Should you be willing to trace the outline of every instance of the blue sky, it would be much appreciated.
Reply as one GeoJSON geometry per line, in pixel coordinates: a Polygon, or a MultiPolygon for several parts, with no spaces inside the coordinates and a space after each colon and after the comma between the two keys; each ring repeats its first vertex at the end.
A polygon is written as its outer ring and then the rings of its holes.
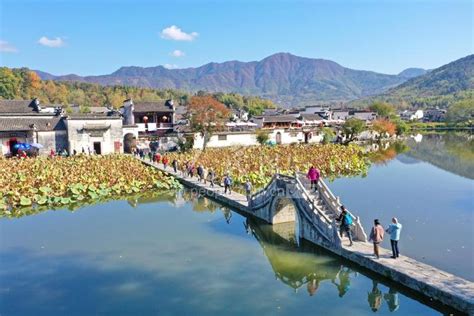
{"type": "Polygon", "coordinates": [[[441,0],[423,1],[419,0],[311,1],[227,0],[215,1],[184,0],[158,1],[92,0],[74,1],[43,0],[39,1],[0,0],[0,65],[11,67],[27,67],[57,74],[97,75],[110,73],[122,66],[148,66],[165,65],[182,68],[199,66],[206,63],[233,60],[249,61],[258,60],[277,52],[289,52],[300,56],[329,59],[351,68],[390,73],[397,73],[408,67],[434,68],[473,53],[473,0],[441,0]]]}

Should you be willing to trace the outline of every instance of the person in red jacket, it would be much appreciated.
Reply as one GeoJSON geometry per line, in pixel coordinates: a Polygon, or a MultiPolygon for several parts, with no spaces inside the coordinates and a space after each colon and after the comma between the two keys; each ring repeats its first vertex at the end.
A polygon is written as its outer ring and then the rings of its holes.
{"type": "Polygon", "coordinates": [[[51,148],[50,153],[50,158],[54,158],[55,154],[55,152],[53,148],[51,148]]]}
{"type": "Polygon", "coordinates": [[[167,168],[167,166],[169,162],[169,160],[167,156],[163,156],[162,161],[163,164],[164,166],[165,171],[167,168]]]}
{"type": "Polygon", "coordinates": [[[161,156],[157,151],[154,156],[155,160],[156,163],[160,163],[161,161],[161,156]]]}

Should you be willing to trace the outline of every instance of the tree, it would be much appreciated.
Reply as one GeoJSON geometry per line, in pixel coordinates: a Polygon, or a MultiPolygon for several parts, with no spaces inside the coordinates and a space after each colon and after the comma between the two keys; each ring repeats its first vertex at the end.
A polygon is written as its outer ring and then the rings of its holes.
{"type": "Polygon", "coordinates": [[[259,144],[263,145],[268,142],[269,138],[269,133],[267,131],[260,129],[256,131],[256,138],[259,143],[259,144]]]}
{"type": "Polygon", "coordinates": [[[366,123],[363,121],[359,119],[354,118],[350,118],[343,124],[342,129],[343,127],[343,132],[347,138],[348,140],[347,142],[353,141],[357,136],[360,133],[366,129],[366,123]]]}
{"type": "Polygon", "coordinates": [[[332,128],[328,127],[324,127],[322,130],[323,136],[322,144],[327,144],[333,140],[335,136],[335,134],[332,128]]]}
{"type": "Polygon", "coordinates": [[[372,125],[372,129],[380,134],[380,136],[387,134],[391,136],[396,134],[397,129],[395,124],[390,121],[386,119],[379,119],[374,121],[372,125]]]}
{"type": "Polygon", "coordinates": [[[214,132],[222,128],[225,122],[229,119],[230,113],[229,109],[226,106],[209,95],[204,96],[193,96],[190,100],[188,108],[188,117],[190,120],[192,131],[200,132],[204,139],[203,149],[205,150],[207,143],[214,132]]]}
{"type": "Polygon", "coordinates": [[[451,123],[459,123],[466,122],[470,121],[474,119],[474,99],[467,99],[457,102],[449,108],[446,114],[446,120],[451,123]]]}
{"type": "Polygon", "coordinates": [[[379,117],[384,118],[388,118],[392,117],[395,113],[395,109],[393,105],[390,104],[385,102],[378,101],[374,103],[369,107],[372,111],[376,112],[379,117]]]}

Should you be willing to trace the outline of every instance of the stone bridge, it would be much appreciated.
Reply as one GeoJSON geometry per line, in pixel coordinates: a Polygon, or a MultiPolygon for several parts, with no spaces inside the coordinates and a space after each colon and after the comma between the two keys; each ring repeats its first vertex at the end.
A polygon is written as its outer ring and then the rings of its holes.
{"type": "MultiPolygon", "coordinates": [[[[322,179],[318,182],[318,189],[316,193],[309,189],[309,182],[303,174],[297,174],[290,176],[280,174],[276,174],[265,188],[251,196],[248,206],[250,212],[255,216],[271,224],[276,224],[290,222],[295,222],[296,230],[295,230],[299,237],[333,250],[341,248],[343,239],[347,237],[341,238],[339,234],[339,226],[335,219],[341,214],[341,204],[339,200],[330,190],[322,179]]],[[[358,241],[367,242],[367,237],[358,217],[348,212],[353,219],[354,226],[352,227],[353,237],[354,241],[358,241]]]]}

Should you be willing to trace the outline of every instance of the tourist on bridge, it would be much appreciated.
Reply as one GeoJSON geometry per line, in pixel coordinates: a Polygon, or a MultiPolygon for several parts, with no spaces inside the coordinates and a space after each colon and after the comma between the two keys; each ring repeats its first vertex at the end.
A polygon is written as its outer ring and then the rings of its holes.
{"type": "Polygon", "coordinates": [[[246,194],[247,201],[250,201],[251,193],[252,189],[252,185],[249,179],[248,178],[244,185],[246,194]]]}
{"type": "Polygon", "coordinates": [[[156,152],[155,156],[154,154],[154,162],[159,163],[160,163],[161,159],[161,156],[159,152],[156,152]]]}
{"type": "Polygon", "coordinates": [[[178,161],[179,160],[175,159],[172,161],[172,166],[175,174],[176,172],[177,174],[178,168],[178,161]]]}
{"type": "Polygon", "coordinates": [[[224,178],[223,183],[224,181],[224,192],[226,195],[227,191],[230,195],[231,194],[231,190],[232,180],[228,173],[227,173],[224,178]]]}
{"type": "Polygon", "coordinates": [[[199,164],[198,169],[197,167],[197,171],[198,181],[201,182],[202,182],[204,175],[204,169],[202,165],[203,164],[199,164]]]}
{"type": "Polygon", "coordinates": [[[164,157],[163,155],[162,162],[164,166],[165,171],[166,170],[169,163],[169,160],[167,156],[165,155],[164,157]]]}
{"type": "Polygon", "coordinates": [[[396,217],[392,218],[392,222],[385,231],[389,234],[390,234],[390,238],[392,251],[393,254],[391,258],[395,259],[399,257],[399,255],[398,242],[400,238],[400,234],[402,229],[402,226],[398,221],[396,217]]]}
{"type": "Polygon", "coordinates": [[[313,189],[314,187],[314,191],[317,191],[317,186],[320,176],[320,171],[316,168],[313,166],[311,166],[307,174],[307,178],[310,180],[311,184],[310,189],[313,189]]]}
{"type": "Polygon", "coordinates": [[[150,162],[152,162],[153,156],[152,152],[150,151],[148,151],[148,158],[150,162]]]}
{"type": "Polygon", "coordinates": [[[190,163],[188,167],[188,176],[192,179],[194,177],[195,169],[194,163],[190,163]]]}
{"type": "Polygon", "coordinates": [[[341,206],[341,212],[340,216],[335,220],[339,222],[340,222],[340,234],[341,238],[343,237],[343,233],[345,232],[350,242],[349,246],[353,246],[353,241],[352,237],[351,226],[353,224],[353,220],[351,215],[349,214],[345,208],[345,206],[341,206]]]}
{"type": "Polygon", "coordinates": [[[215,175],[215,173],[213,169],[211,168],[208,173],[208,181],[210,182],[210,186],[213,187],[214,187],[215,175]]]}
{"type": "Polygon", "coordinates": [[[380,258],[379,253],[379,245],[383,240],[384,234],[384,230],[378,219],[374,219],[374,225],[372,228],[370,235],[369,240],[373,242],[374,248],[374,254],[378,260],[380,258]]]}

